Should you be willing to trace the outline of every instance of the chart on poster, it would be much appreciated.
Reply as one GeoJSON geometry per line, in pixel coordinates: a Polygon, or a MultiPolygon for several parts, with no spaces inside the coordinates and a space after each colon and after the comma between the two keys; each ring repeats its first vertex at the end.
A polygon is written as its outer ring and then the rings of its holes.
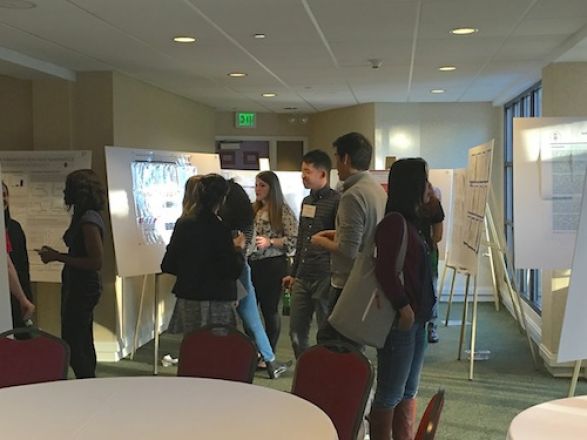
{"type": "Polygon", "coordinates": [[[30,267],[31,280],[37,282],[60,282],[62,265],[58,263],[43,264],[35,250],[46,244],[61,251],[66,251],[62,237],[70,222],[70,216],[65,207],[63,197],[66,175],[78,169],[91,168],[91,151],[65,150],[63,151],[0,151],[0,162],[2,166],[3,180],[8,187],[11,217],[20,223],[26,235],[30,267]]]}

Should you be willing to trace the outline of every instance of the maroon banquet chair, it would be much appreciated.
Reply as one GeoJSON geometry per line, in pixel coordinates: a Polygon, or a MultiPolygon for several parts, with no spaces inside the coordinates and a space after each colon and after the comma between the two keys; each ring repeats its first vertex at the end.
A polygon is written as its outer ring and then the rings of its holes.
{"type": "Polygon", "coordinates": [[[67,379],[70,351],[68,344],[60,338],[35,328],[21,328],[0,333],[0,388],[5,387],[54,381],[67,379]],[[29,334],[31,339],[12,339],[11,335],[24,335],[29,334]]]}
{"type": "Polygon", "coordinates": [[[414,440],[433,440],[435,436],[439,421],[440,416],[444,405],[444,390],[439,390],[431,399],[428,404],[419,424],[417,433],[414,440]]]}
{"type": "Polygon", "coordinates": [[[255,346],[248,337],[232,326],[217,324],[212,324],[200,328],[186,335],[181,344],[178,365],[178,376],[221,379],[248,383],[252,383],[257,363],[257,351],[255,346]]]}
{"type": "Polygon", "coordinates": [[[374,377],[373,368],[369,360],[361,353],[352,347],[337,343],[337,344],[316,345],[303,352],[297,361],[291,393],[296,395],[314,404],[324,411],[331,419],[336,429],[340,440],[355,440],[362,425],[365,409],[374,377]]]}

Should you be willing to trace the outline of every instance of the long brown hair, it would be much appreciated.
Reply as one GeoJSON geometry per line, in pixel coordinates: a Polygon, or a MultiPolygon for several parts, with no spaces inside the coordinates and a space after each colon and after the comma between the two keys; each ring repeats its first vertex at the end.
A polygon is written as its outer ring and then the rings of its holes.
{"type": "Polygon", "coordinates": [[[181,217],[193,215],[195,210],[198,199],[197,192],[197,187],[203,176],[201,175],[196,175],[189,177],[185,184],[185,188],[184,195],[182,203],[182,212],[181,217]]]}
{"type": "MultiPolygon", "coordinates": [[[[279,180],[276,174],[271,171],[262,171],[255,176],[269,186],[269,192],[266,201],[271,228],[275,231],[283,231],[283,221],[282,223],[284,198],[279,180]]],[[[260,200],[253,203],[253,210],[255,215],[262,208],[263,204],[260,200]]]]}

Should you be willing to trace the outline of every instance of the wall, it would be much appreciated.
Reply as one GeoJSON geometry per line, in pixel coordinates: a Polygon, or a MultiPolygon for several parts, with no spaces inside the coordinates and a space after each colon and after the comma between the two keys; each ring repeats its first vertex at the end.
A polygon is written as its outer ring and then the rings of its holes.
{"type": "Polygon", "coordinates": [[[118,73],[113,73],[113,95],[114,141],[116,146],[138,148],[144,147],[164,150],[214,152],[215,114],[212,108],[168,92],[118,73]]]}
{"type": "Polygon", "coordinates": [[[0,149],[5,150],[12,150],[31,149],[33,144],[32,129],[33,125],[32,116],[32,85],[31,81],[23,80],[0,76],[0,116],[0,149]]]}
{"type": "Polygon", "coordinates": [[[332,143],[339,137],[349,132],[358,132],[363,134],[373,143],[375,139],[375,104],[370,103],[326,111],[311,115],[310,122],[310,131],[309,148],[314,149],[318,148],[326,151],[333,155],[332,143]]]}
{"type": "MultiPolygon", "coordinates": [[[[544,67],[542,74],[542,85],[543,89],[542,104],[542,113],[544,117],[587,117],[587,63],[555,63],[544,67]]],[[[540,347],[540,352],[545,361],[546,366],[552,374],[569,376],[571,371],[568,365],[566,367],[556,363],[560,334],[567,297],[569,280],[569,271],[558,271],[542,270],[542,337],[540,347]]]]}

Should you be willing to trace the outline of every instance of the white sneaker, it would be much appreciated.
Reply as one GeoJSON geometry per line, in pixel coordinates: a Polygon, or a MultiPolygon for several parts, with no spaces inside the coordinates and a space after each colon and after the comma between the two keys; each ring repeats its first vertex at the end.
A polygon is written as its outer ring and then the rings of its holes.
{"type": "Polygon", "coordinates": [[[163,367],[167,367],[176,366],[178,363],[178,359],[173,357],[169,354],[167,354],[162,358],[161,363],[163,367]]]}

